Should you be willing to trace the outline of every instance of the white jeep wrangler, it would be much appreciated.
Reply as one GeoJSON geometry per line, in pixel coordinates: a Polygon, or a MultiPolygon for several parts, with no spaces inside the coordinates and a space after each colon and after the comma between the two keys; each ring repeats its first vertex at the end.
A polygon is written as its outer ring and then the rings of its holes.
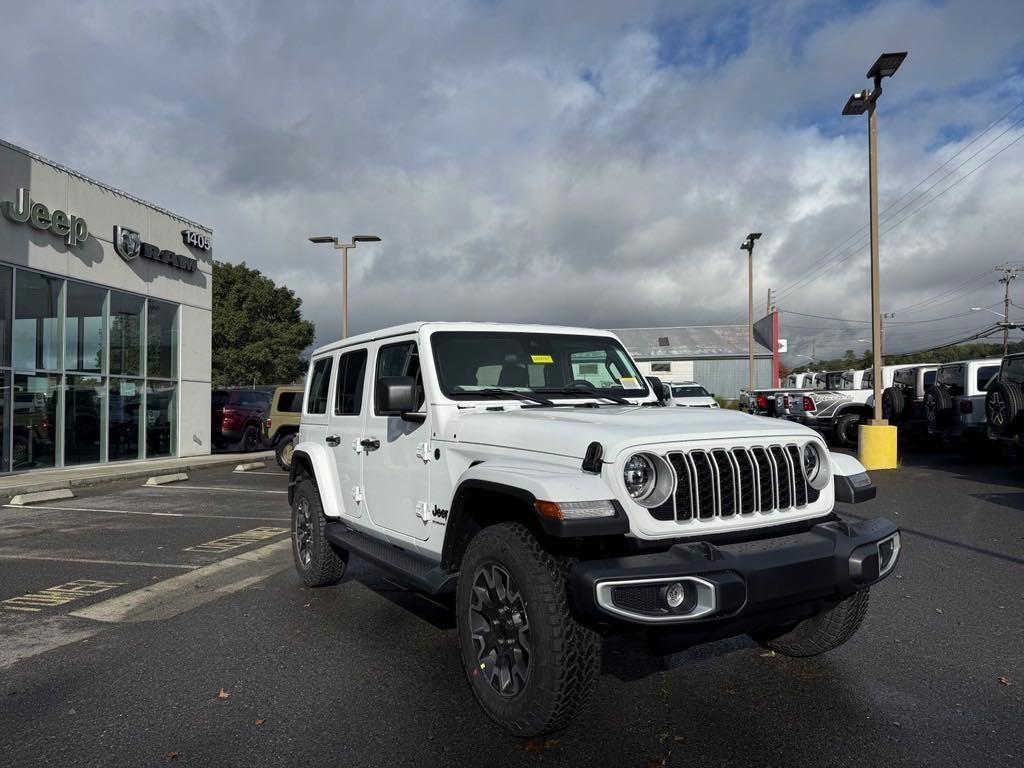
{"type": "Polygon", "coordinates": [[[599,678],[602,637],[641,628],[657,654],[745,633],[783,655],[810,656],[836,648],[854,634],[867,610],[869,587],[892,572],[900,552],[898,527],[883,519],[845,522],[833,512],[835,501],[856,502],[875,496],[864,467],[847,455],[831,455],[818,434],[800,425],[731,411],[660,407],[658,379],[645,380],[617,337],[605,331],[542,326],[469,323],[416,323],[346,339],[314,351],[289,482],[295,565],[305,585],[322,587],[342,580],[351,553],[369,560],[429,594],[453,592],[457,635],[468,683],[489,717],[524,737],[565,726],[586,703],[599,678]]]}

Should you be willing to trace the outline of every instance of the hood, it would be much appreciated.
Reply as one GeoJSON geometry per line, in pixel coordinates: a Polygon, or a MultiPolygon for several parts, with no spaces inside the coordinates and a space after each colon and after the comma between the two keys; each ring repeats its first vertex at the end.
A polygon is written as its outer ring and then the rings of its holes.
{"type": "Polygon", "coordinates": [[[696,440],[723,440],[747,437],[811,436],[816,433],[806,427],[787,421],[762,417],[725,409],[607,406],[598,408],[514,408],[504,411],[464,410],[447,422],[445,438],[458,443],[472,443],[557,454],[582,459],[589,444],[596,441],[604,445],[606,461],[629,447],[696,440]]]}
{"type": "Polygon", "coordinates": [[[674,406],[691,407],[695,406],[702,407],[713,406],[717,405],[716,401],[712,397],[702,396],[695,396],[691,397],[673,397],[672,402],[674,406]]]}

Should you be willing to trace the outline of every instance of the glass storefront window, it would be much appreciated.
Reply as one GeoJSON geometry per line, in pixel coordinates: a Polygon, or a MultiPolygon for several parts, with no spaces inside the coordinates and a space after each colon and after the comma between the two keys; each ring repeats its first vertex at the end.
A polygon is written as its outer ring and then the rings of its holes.
{"type": "Polygon", "coordinates": [[[103,356],[105,344],[104,309],[107,291],[101,288],[69,281],[67,288],[65,335],[65,370],[100,373],[103,371],[103,356]]]}
{"type": "Polygon", "coordinates": [[[54,467],[56,462],[57,407],[60,379],[60,375],[13,375],[12,436],[12,469],[20,469],[54,467]]]}
{"type": "Polygon", "coordinates": [[[65,393],[64,420],[64,461],[66,465],[85,463],[97,463],[102,460],[103,418],[103,404],[105,397],[105,388],[103,378],[95,376],[68,375],[65,393]]]}
{"type": "Polygon", "coordinates": [[[23,369],[59,370],[61,366],[60,319],[62,279],[19,269],[17,276],[14,301],[15,309],[13,348],[13,367],[23,369]]]}
{"type": "Polygon", "coordinates": [[[108,422],[108,461],[114,461],[140,458],[140,411],[142,404],[143,380],[129,379],[111,379],[109,387],[108,422]]]}
{"type": "Polygon", "coordinates": [[[141,349],[142,317],[144,302],[143,298],[110,291],[110,375],[138,376],[142,375],[141,364],[141,349]]]}
{"type": "Polygon", "coordinates": [[[148,304],[147,317],[147,375],[160,378],[173,378],[176,374],[176,356],[177,346],[176,323],[177,305],[150,300],[148,304]]]}
{"type": "Polygon", "coordinates": [[[176,453],[175,438],[176,412],[177,408],[176,395],[177,386],[172,382],[152,381],[147,384],[146,417],[146,458],[172,456],[176,453]]]}
{"type": "Polygon", "coordinates": [[[10,366],[11,328],[11,316],[10,312],[12,297],[12,279],[13,271],[10,267],[0,266],[0,367],[6,367],[10,366]]]}
{"type": "Polygon", "coordinates": [[[8,417],[8,401],[10,389],[10,376],[5,372],[0,369],[0,473],[8,471],[7,429],[8,417]]]}

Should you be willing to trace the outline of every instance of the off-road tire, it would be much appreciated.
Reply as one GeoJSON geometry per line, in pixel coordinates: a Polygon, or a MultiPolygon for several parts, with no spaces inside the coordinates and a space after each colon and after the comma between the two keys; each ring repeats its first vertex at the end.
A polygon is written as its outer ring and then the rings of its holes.
{"type": "Polygon", "coordinates": [[[952,417],[952,399],[948,389],[944,386],[938,385],[932,385],[925,389],[924,404],[927,422],[930,429],[941,429],[947,426],[952,417]]]}
{"type": "Polygon", "coordinates": [[[833,437],[836,443],[841,446],[847,448],[852,448],[857,446],[858,442],[858,433],[856,427],[862,420],[861,414],[853,412],[848,412],[840,415],[833,424],[833,437]]]}
{"type": "Polygon", "coordinates": [[[866,587],[844,600],[829,610],[802,621],[787,631],[770,631],[752,634],[753,639],[765,647],[782,655],[794,657],[808,657],[823,654],[840,646],[852,637],[860,626],[867,612],[869,601],[869,591],[866,587]]]}
{"type": "Polygon", "coordinates": [[[345,573],[349,556],[347,551],[337,549],[326,539],[325,530],[327,523],[317,486],[309,477],[301,480],[295,490],[292,506],[291,529],[292,554],[296,569],[304,584],[310,587],[320,587],[334,585],[342,579],[345,573]],[[309,561],[304,563],[300,550],[299,528],[302,527],[300,518],[303,501],[308,504],[309,524],[309,561]]]}
{"type": "Polygon", "coordinates": [[[259,430],[255,424],[248,424],[245,428],[240,443],[240,447],[243,452],[249,452],[257,450],[260,442],[259,435],[259,430]]]}
{"type": "Polygon", "coordinates": [[[903,390],[899,387],[889,387],[884,390],[882,394],[882,417],[891,423],[898,423],[902,421],[906,410],[906,398],[903,390]]]}
{"type": "Polygon", "coordinates": [[[990,385],[986,394],[986,419],[992,432],[999,436],[1010,437],[1017,433],[1020,429],[1021,416],[1024,415],[1024,392],[1016,382],[1010,381],[996,381],[990,385]]]}
{"type": "Polygon", "coordinates": [[[583,709],[595,689],[600,673],[600,639],[598,634],[577,622],[569,608],[567,582],[574,559],[550,555],[524,524],[504,523],[486,527],[471,540],[461,564],[456,594],[457,633],[464,668],[471,690],[488,716],[515,735],[529,737],[551,732],[564,727],[583,709]],[[470,624],[470,609],[474,581],[479,570],[490,564],[500,565],[514,578],[524,599],[525,610],[530,626],[531,659],[527,679],[515,696],[508,697],[500,695],[481,672],[470,624]]]}
{"type": "Polygon", "coordinates": [[[292,453],[296,434],[292,433],[279,440],[275,449],[275,458],[278,465],[281,469],[287,472],[291,471],[292,461],[292,453]]]}

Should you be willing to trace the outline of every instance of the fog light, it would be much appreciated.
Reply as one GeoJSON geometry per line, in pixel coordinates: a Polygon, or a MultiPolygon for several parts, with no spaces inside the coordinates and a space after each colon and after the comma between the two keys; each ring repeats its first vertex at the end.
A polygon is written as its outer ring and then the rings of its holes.
{"type": "Polygon", "coordinates": [[[883,576],[889,572],[894,567],[899,555],[901,545],[899,532],[878,543],[879,571],[879,576],[883,576]]]}
{"type": "Polygon", "coordinates": [[[684,602],[686,598],[685,588],[682,584],[677,582],[672,584],[667,587],[664,598],[666,603],[669,608],[674,610],[680,607],[684,602]]]}

